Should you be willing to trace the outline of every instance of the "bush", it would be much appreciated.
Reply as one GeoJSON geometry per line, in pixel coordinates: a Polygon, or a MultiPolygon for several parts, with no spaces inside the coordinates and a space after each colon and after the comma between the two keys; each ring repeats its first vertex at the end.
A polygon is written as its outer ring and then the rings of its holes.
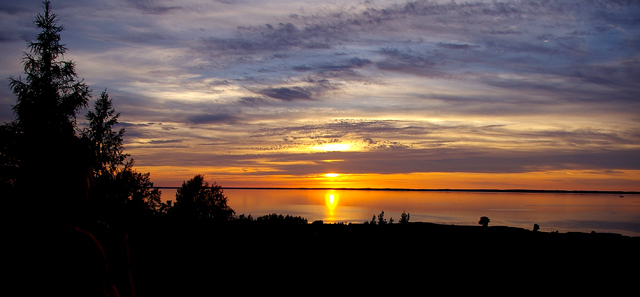
{"type": "Polygon", "coordinates": [[[481,217],[479,222],[478,223],[484,227],[487,227],[490,221],[490,219],[488,217],[484,216],[482,217],[481,217]]]}

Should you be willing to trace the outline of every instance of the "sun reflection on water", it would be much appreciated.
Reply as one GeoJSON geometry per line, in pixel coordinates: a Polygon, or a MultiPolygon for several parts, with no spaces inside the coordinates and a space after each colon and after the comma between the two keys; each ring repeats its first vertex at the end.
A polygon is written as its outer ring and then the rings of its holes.
{"type": "Polygon", "coordinates": [[[326,216],[326,217],[328,221],[334,221],[337,219],[336,216],[336,212],[339,202],[339,196],[336,192],[332,191],[330,191],[325,194],[326,216]]]}

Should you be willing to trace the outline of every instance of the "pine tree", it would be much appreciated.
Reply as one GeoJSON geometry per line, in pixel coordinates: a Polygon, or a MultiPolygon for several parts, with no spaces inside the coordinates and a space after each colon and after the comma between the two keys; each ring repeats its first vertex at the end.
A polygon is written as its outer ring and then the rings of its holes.
{"type": "Polygon", "coordinates": [[[57,60],[64,55],[67,49],[64,44],[60,43],[60,32],[64,30],[63,26],[58,26],[58,16],[50,11],[51,5],[50,1],[44,1],[44,13],[37,15],[34,24],[41,30],[35,41],[28,41],[28,47],[31,53],[25,53],[23,60],[24,70],[26,77],[24,81],[10,77],[10,87],[17,97],[17,104],[13,107],[18,123],[26,134],[47,135],[75,135],[76,112],[86,107],[91,93],[89,88],[77,75],[75,71],[75,63],[71,61],[57,60]]]}
{"type": "Polygon", "coordinates": [[[133,169],[134,162],[128,153],[124,153],[123,142],[124,128],[114,130],[120,114],[116,112],[111,99],[105,89],[96,101],[93,110],[88,111],[85,117],[89,122],[89,126],[83,130],[82,137],[89,142],[93,157],[92,172],[89,179],[91,190],[89,197],[96,208],[96,212],[100,219],[113,224],[117,224],[133,220],[146,218],[157,213],[161,205],[160,197],[161,193],[158,189],[154,188],[149,173],[140,173],[133,169]]]}
{"type": "Polygon", "coordinates": [[[107,174],[114,175],[119,166],[124,165],[125,161],[130,155],[123,152],[124,149],[122,144],[123,140],[124,128],[114,131],[114,127],[118,122],[118,118],[120,114],[115,112],[111,99],[105,89],[95,103],[95,111],[87,111],[86,118],[89,122],[89,127],[85,128],[82,133],[83,137],[89,140],[95,158],[93,166],[93,171],[92,178],[107,174]]]}
{"type": "Polygon", "coordinates": [[[30,53],[25,53],[22,60],[26,79],[10,77],[10,88],[17,98],[17,104],[12,108],[17,118],[12,122],[11,141],[6,143],[13,146],[5,153],[15,153],[9,158],[2,158],[15,163],[17,169],[14,185],[19,188],[19,197],[29,197],[30,201],[44,205],[43,209],[62,202],[48,199],[51,188],[63,186],[67,189],[65,201],[86,198],[87,193],[86,178],[90,167],[91,157],[88,145],[76,137],[76,113],[86,107],[91,95],[91,89],[76,75],[74,62],[61,60],[67,49],[60,41],[60,33],[64,28],[58,25],[58,18],[51,10],[51,2],[44,1],[44,12],[37,15],[33,23],[41,30],[34,41],[26,42],[30,53]]]}

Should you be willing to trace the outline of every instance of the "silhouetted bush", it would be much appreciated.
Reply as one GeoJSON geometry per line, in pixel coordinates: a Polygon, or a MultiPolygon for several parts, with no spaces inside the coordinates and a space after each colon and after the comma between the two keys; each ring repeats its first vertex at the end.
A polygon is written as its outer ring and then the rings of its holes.
{"type": "Polygon", "coordinates": [[[481,217],[479,222],[477,223],[479,224],[483,226],[483,227],[487,227],[490,221],[490,219],[488,217],[484,216],[482,217],[481,217]]]}

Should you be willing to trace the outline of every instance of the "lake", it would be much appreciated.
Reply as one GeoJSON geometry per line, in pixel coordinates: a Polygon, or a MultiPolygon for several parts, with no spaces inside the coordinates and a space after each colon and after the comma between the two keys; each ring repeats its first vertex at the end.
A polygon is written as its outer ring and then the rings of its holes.
{"type": "MultiPolygon", "coordinates": [[[[616,233],[631,236],[640,236],[640,194],[622,194],[584,193],[468,192],[444,191],[413,191],[302,189],[223,189],[228,199],[228,204],[237,214],[251,215],[255,218],[272,213],[305,217],[310,223],[319,219],[326,223],[364,223],[384,211],[384,218],[399,222],[402,212],[410,213],[410,222],[426,222],[461,225],[478,225],[479,217],[486,216],[490,218],[489,226],[506,226],[532,229],[534,224],[538,224],[542,232],[589,232],[616,233]]],[[[176,189],[161,189],[163,201],[174,200],[176,189]]]]}

